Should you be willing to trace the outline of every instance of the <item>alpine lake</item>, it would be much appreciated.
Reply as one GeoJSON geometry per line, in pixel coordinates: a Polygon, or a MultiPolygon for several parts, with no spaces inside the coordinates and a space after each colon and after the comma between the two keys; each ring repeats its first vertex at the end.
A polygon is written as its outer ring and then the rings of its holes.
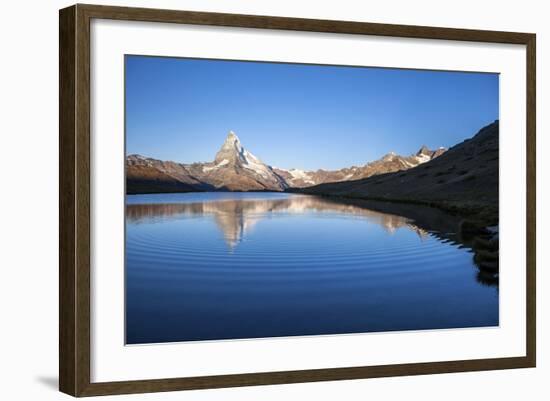
{"type": "Polygon", "coordinates": [[[281,193],[196,192],[172,194],[126,195],[126,260],[125,264],[126,304],[126,344],[132,344],[272,337],[497,326],[499,322],[498,279],[483,274],[475,264],[472,249],[456,237],[457,218],[428,207],[389,205],[373,202],[362,203],[305,195],[281,193]]]}

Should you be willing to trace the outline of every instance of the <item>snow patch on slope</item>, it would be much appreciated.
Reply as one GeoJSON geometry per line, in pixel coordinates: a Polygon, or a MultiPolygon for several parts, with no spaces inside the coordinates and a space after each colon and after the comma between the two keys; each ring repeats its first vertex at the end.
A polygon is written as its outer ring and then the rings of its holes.
{"type": "Polygon", "coordinates": [[[241,146],[241,151],[239,152],[241,156],[241,160],[244,168],[246,168],[253,171],[261,176],[265,178],[269,178],[271,176],[271,172],[268,167],[255,156],[249,152],[241,146]]]}
{"type": "Polygon", "coordinates": [[[211,167],[206,166],[202,168],[204,172],[208,172],[214,170],[216,170],[223,166],[228,164],[230,162],[226,159],[223,159],[222,161],[215,165],[211,167]]]}
{"type": "Polygon", "coordinates": [[[431,160],[431,157],[429,155],[421,154],[415,156],[416,160],[421,164],[427,162],[431,160]]]}
{"type": "Polygon", "coordinates": [[[309,175],[305,171],[298,169],[292,169],[287,171],[292,175],[293,179],[300,179],[307,183],[311,184],[315,184],[315,183],[309,175]]]}

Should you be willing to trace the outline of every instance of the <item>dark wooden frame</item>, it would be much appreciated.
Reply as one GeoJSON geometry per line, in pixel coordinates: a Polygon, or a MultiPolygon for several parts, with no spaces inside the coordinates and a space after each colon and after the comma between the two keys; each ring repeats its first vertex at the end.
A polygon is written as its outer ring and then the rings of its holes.
{"type": "Polygon", "coordinates": [[[532,367],[536,365],[535,224],[535,181],[536,59],[536,34],[365,23],[359,22],[322,20],[182,11],[87,5],[78,4],[61,10],[59,16],[60,69],[59,73],[60,91],[59,116],[60,130],[60,200],[59,204],[60,228],[59,347],[59,387],[61,391],[74,396],[85,396],[272,384],[442,373],[532,367]],[[434,39],[517,44],[526,45],[527,87],[527,244],[526,356],[501,358],[373,366],[206,376],[200,377],[91,383],[90,377],[90,23],[92,18],[254,28],[434,39]]]}

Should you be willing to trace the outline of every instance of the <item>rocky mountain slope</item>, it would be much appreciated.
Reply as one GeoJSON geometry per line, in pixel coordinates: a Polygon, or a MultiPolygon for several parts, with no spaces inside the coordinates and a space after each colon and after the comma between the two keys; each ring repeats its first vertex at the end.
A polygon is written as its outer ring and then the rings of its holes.
{"type": "Polygon", "coordinates": [[[209,165],[204,165],[202,169],[203,175],[199,175],[200,179],[213,185],[217,188],[221,188],[233,191],[246,191],[259,190],[282,191],[286,189],[287,185],[285,181],[275,173],[271,167],[265,164],[258,158],[247,150],[242,146],[238,137],[231,131],[228,135],[223,145],[216,155],[213,163],[209,165]]]}
{"type": "Polygon", "coordinates": [[[231,131],[212,162],[187,164],[158,160],[138,155],[131,155],[126,158],[127,174],[127,193],[179,192],[224,190],[229,191],[282,191],[292,188],[303,188],[326,183],[357,180],[380,174],[406,170],[435,159],[445,152],[444,148],[433,151],[423,146],[415,155],[405,156],[389,153],[380,159],[361,166],[355,166],[332,171],[326,170],[307,171],[295,169],[288,170],[269,166],[243,147],[238,137],[231,131]]]}
{"type": "Polygon", "coordinates": [[[288,187],[285,181],[279,176],[267,165],[243,147],[235,133],[231,131],[217,154],[213,162],[203,163],[183,164],[169,161],[163,161],[145,157],[140,155],[131,155],[127,157],[127,193],[164,192],[213,191],[219,190],[234,191],[283,191],[288,187]],[[167,177],[182,184],[179,190],[173,190],[177,187],[167,177]]]}
{"type": "Polygon", "coordinates": [[[499,190],[498,186],[499,168],[499,122],[495,122],[483,128],[474,137],[452,147],[438,157],[418,166],[405,171],[382,174],[359,180],[318,185],[303,189],[303,193],[366,199],[384,200],[419,203],[436,206],[447,210],[474,215],[486,224],[496,224],[498,220],[498,202],[499,190]]]}

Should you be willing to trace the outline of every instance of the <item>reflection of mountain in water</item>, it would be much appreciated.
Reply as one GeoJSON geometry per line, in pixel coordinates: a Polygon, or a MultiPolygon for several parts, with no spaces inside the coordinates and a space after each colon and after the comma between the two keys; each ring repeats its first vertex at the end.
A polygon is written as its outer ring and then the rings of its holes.
{"type": "Polygon", "coordinates": [[[212,215],[217,225],[223,233],[226,243],[232,248],[238,245],[257,222],[275,213],[295,213],[299,214],[312,212],[329,214],[334,213],[365,219],[382,227],[390,234],[403,227],[414,231],[422,238],[428,235],[426,231],[416,225],[409,219],[401,216],[380,212],[356,205],[345,203],[339,203],[331,200],[310,196],[295,195],[284,199],[260,200],[248,199],[215,201],[191,203],[149,204],[137,204],[127,205],[126,214],[129,221],[136,223],[143,221],[153,221],[167,217],[212,215]]]}

